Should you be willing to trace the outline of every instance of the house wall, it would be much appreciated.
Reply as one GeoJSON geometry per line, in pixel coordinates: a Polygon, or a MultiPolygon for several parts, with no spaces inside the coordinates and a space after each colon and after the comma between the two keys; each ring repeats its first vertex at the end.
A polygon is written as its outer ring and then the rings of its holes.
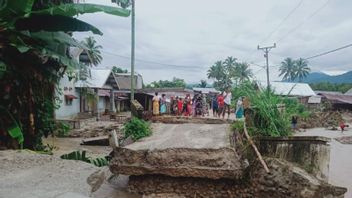
{"type": "Polygon", "coordinates": [[[72,79],[70,82],[68,78],[66,75],[60,80],[59,87],[62,91],[62,93],[61,94],[56,91],[56,96],[59,97],[60,101],[59,105],[60,105],[59,109],[55,110],[55,115],[56,119],[70,119],[77,115],[79,113],[80,109],[79,93],[77,89],[74,87],[74,83],[72,79]],[[77,97],[77,99],[73,99],[71,105],[67,105],[65,102],[65,94],[68,94],[73,95],[77,97]]]}

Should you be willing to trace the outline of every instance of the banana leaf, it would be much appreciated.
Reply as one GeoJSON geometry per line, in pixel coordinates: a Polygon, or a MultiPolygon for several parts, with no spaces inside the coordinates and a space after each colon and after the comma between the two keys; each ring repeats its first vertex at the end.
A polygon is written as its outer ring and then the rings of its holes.
{"type": "Polygon", "coordinates": [[[18,19],[15,24],[16,29],[20,31],[28,31],[32,32],[47,31],[51,32],[60,31],[66,32],[83,31],[91,31],[92,33],[102,35],[103,33],[98,29],[92,25],[72,17],[56,15],[53,16],[49,15],[44,16],[42,15],[32,15],[30,16],[31,17],[18,19]]]}
{"type": "Polygon", "coordinates": [[[4,21],[12,19],[12,17],[20,16],[24,16],[29,13],[30,13],[31,10],[34,2],[34,0],[23,0],[19,1],[13,0],[0,0],[0,20],[4,21]]]}
{"type": "Polygon", "coordinates": [[[77,41],[69,35],[67,33],[61,32],[51,32],[41,31],[39,32],[34,32],[30,33],[33,38],[36,39],[42,40],[47,43],[57,42],[61,44],[65,44],[69,46],[79,47],[79,48],[88,50],[88,48],[84,45],[77,41]]]}
{"type": "Polygon", "coordinates": [[[122,8],[108,6],[92,4],[84,3],[82,4],[63,4],[56,6],[51,7],[47,9],[40,10],[31,12],[34,14],[47,14],[51,15],[74,16],[80,14],[92,13],[101,12],[118,16],[127,17],[130,15],[130,11],[122,8]]]}

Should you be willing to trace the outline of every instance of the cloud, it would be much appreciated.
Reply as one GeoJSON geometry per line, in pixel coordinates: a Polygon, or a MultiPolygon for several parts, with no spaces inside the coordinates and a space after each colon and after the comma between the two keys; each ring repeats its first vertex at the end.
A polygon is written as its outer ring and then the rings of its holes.
{"type": "MultiPolygon", "coordinates": [[[[171,79],[175,76],[184,79],[189,82],[197,82],[201,79],[205,79],[207,70],[215,61],[224,59],[228,56],[233,56],[242,61],[252,62],[262,65],[266,64],[262,51],[257,51],[257,45],[271,45],[277,41],[277,47],[270,52],[270,78],[278,81],[278,66],[285,57],[299,58],[307,57],[351,43],[350,34],[352,24],[350,8],[352,7],[352,1],[346,0],[331,0],[322,8],[327,0],[304,1],[290,17],[273,33],[271,37],[265,40],[272,31],[276,29],[283,19],[301,0],[290,1],[274,0],[261,1],[255,0],[240,1],[228,0],[217,1],[205,0],[180,0],[176,1],[166,0],[136,0],[136,71],[142,74],[146,83],[161,79],[171,79]],[[146,62],[167,63],[167,65],[146,62]]],[[[130,57],[130,18],[118,17],[100,13],[80,16],[80,18],[94,25],[103,31],[103,36],[95,36],[98,42],[104,47],[102,67],[109,67],[116,65],[129,69],[131,61],[126,57],[130,57]]],[[[352,47],[320,58],[310,60],[310,65],[313,71],[329,71],[352,70],[350,60],[352,47]]],[[[265,70],[257,66],[251,66],[258,79],[265,80],[266,76],[265,70]]],[[[108,0],[86,0],[87,3],[95,3],[116,6],[108,0]]],[[[74,36],[80,40],[89,35],[85,33],[79,33],[74,36]]]]}

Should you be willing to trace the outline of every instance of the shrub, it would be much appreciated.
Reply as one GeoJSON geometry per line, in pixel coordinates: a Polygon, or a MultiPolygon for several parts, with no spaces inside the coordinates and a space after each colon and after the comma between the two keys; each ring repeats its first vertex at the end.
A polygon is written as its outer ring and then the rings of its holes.
{"type": "Polygon", "coordinates": [[[131,136],[134,141],[135,141],[144,137],[150,136],[152,132],[149,123],[143,120],[142,120],[135,117],[129,121],[124,124],[124,134],[125,138],[131,136]]]}
{"type": "Polygon", "coordinates": [[[67,124],[63,122],[59,122],[57,125],[57,133],[59,137],[63,137],[67,136],[69,132],[71,129],[70,125],[67,124]]]}

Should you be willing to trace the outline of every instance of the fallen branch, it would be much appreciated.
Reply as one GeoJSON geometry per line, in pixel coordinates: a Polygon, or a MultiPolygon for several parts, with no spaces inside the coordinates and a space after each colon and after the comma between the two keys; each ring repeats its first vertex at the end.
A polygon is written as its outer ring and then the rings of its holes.
{"type": "Polygon", "coordinates": [[[266,172],[269,173],[270,171],[267,165],[263,159],[262,156],[253,142],[251,138],[248,133],[245,122],[244,123],[244,133],[249,142],[253,148],[259,160],[263,166],[266,172]]]}

